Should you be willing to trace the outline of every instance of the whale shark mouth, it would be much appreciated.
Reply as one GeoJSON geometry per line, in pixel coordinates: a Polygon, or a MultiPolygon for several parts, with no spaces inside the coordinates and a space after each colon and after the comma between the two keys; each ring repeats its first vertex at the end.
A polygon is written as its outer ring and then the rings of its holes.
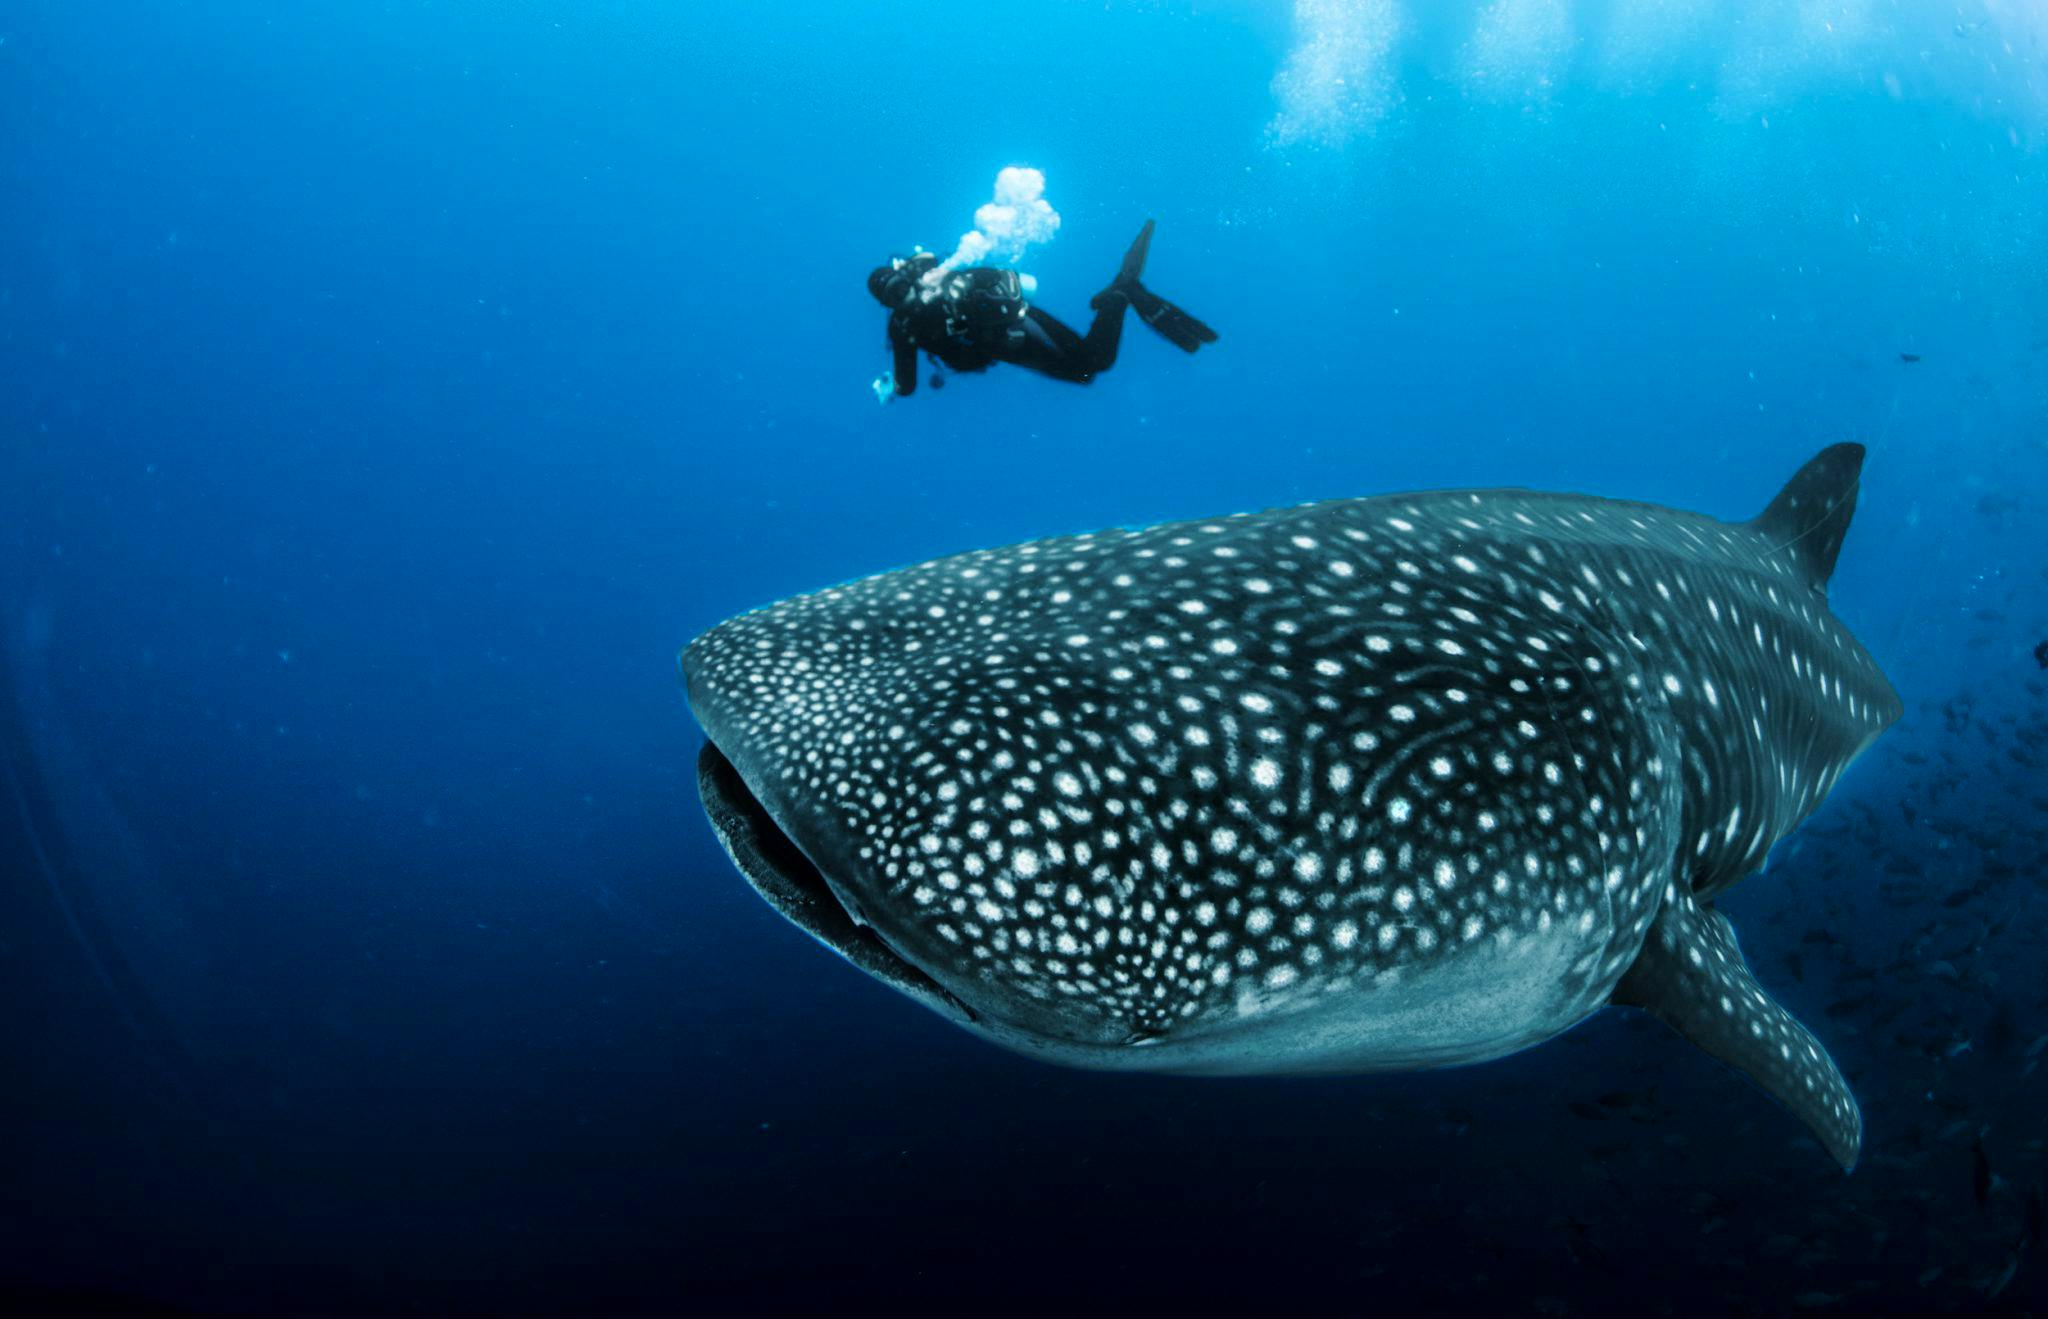
{"type": "Polygon", "coordinates": [[[703,805],[715,832],[735,864],[754,890],[787,920],[861,970],[960,1024],[972,1022],[976,1016],[928,975],[893,950],[883,938],[846,908],[814,863],[778,825],[722,751],[707,740],[698,759],[698,782],[703,805]]]}

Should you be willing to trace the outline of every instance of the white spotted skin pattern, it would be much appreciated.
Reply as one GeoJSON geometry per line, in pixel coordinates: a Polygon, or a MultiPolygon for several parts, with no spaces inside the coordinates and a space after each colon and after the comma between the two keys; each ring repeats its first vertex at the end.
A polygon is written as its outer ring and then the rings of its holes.
{"type": "MultiPolygon", "coordinates": [[[[1825,797],[1845,768],[1901,714],[1902,704],[1874,661],[1828,608],[1824,591],[1804,580],[1799,565],[1756,529],[1649,506],[1609,503],[1605,509],[1634,535],[1622,546],[1610,548],[1615,527],[1583,508],[1556,508],[1557,535],[1574,536],[1564,524],[1579,523],[1589,534],[1566,549],[1566,581],[1547,598],[1590,619],[1611,652],[1625,649],[1638,663],[1630,689],[1667,704],[1682,752],[1685,801],[1678,868],[1709,899],[1759,867],[1773,844],[1790,833],[1825,797]],[[1653,551],[1644,538],[1654,535],[1665,544],[1653,551]]],[[[1591,501],[1555,498],[1557,505],[1581,505],[1591,501]]]]}
{"type": "Polygon", "coordinates": [[[967,1006],[992,1039],[1078,1064],[1190,1071],[1350,1071],[1479,1061],[1549,1038],[1603,1005],[1636,955],[1674,877],[1706,896],[1754,868],[1898,711],[1889,685],[1793,565],[1751,528],[1646,505],[1512,490],[1380,497],[1040,542],[942,559],[787,601],[728,621],[697,639],[682,657],[692,710],[778,824],[817,865],[841,903],[967,1006]]]}
{"type": "Polygon", "coordinates": [[[1701,905],[1694,894],[1675,889],[1667,892],[1664,909],[1649,936],[1655,945],[1619,985],[1619,1001],[1638,1002],[1709,1053],[1753,1078],[1767,1078],[1772,1093],[1807,1124],[1831,1155],[1847,1169],[1855,1166],[1862,1139],[1862,1117],[1848,1086],[1830,1056],[1810,1032],[1758,987],[1745,963],[1731,925],[1719,912],[1701,905]]]}

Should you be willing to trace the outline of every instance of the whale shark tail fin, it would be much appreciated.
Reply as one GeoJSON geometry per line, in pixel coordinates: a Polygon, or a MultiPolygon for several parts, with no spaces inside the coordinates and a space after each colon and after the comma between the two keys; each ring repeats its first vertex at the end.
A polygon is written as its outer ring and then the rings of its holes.
{"type": "Polygon", "coordinates": [[[1857,443],[1841,443],[1828,447],[1806,463],[1764,511],[1749,524],[1795,560],[1815,589],[1824,590],[1831,575],[1855,508],[1865,447],[1857,443]]]}
{"type": "Polygon", "coordinates": [[[1847,1172],[1854,1169],[1860,1149],[1863,1124],[1857,1102],[1830,1056],[1811,1033],[1757,984],[1741,953],[1728,920],[1680,885],[1671,890],[1635,964],[1623,977],[1612,998],[1617,1005],[1645,1008],[1706,1052],[1745,1076],[1797,1116],[1847,1172]]]}

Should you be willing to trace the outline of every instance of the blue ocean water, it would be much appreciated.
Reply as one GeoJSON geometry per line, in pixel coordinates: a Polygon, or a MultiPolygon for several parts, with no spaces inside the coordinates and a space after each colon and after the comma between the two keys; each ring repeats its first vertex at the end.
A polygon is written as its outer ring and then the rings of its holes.
{"type": "Polygon", "coordinates": [[[694,1303],[1098,1308],[1201,1300],[1571,1314],[1945,1311],[2048,1306],[2048,1249],[2027,1234],[2045,1172],[2041,1064],[2048,1059],[2048,559],[2048,15],[2035,3],[1097,0],[915,4],[177,3],[110,8],[20,0],[0,18],[0,851],[0,977],[8,1018],[0,1288],[35,1306],[170,1306],[205,1313],[661,1312],[694,1303]],[[1543,1049],[1463,1071],[1356,1079],[1207,1081],[1065,1072],[995,1051],[846,967],[784,923],[734,873],[696,803],[697,732],[676,685],[676,648],[743,608],[935,555],[1059,533],[1405,489],[1509,485],[1604,494],[1747,518],[1817,449],[1850,438],[1871,450],[1831,602],[1899,688],[1908,713],[1728,907],[1759,974],[1843,1061],[1869,1121],[1864,1167],[1846,1179],[1782,1111],[1649,1020],[1608,1012],[1543,1049]],[[1186,357],[1133,323],[1116,368],[1085,389],[998,368],[880,408],[867,386],[889,363],[867,269],[916,243],[947,252],[1009,164],[1042,169],[1061,230],[1023,258],[1044,305],[1077,324],[1142,221],[1159,221],[1146,279],[1218,328],[1220,343],[1186,357]]]}

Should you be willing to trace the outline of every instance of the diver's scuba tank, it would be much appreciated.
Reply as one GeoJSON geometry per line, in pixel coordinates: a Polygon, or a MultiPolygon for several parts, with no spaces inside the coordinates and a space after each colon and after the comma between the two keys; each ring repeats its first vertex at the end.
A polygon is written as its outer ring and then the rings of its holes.
{"type": "Polygon", "coordinates": [[[971,334],[1006,330],[1022,320],[1028,309],[1022,275],[1013,270],[977,268],[953,274],[947,288],[949,319],[971,334]]]}

